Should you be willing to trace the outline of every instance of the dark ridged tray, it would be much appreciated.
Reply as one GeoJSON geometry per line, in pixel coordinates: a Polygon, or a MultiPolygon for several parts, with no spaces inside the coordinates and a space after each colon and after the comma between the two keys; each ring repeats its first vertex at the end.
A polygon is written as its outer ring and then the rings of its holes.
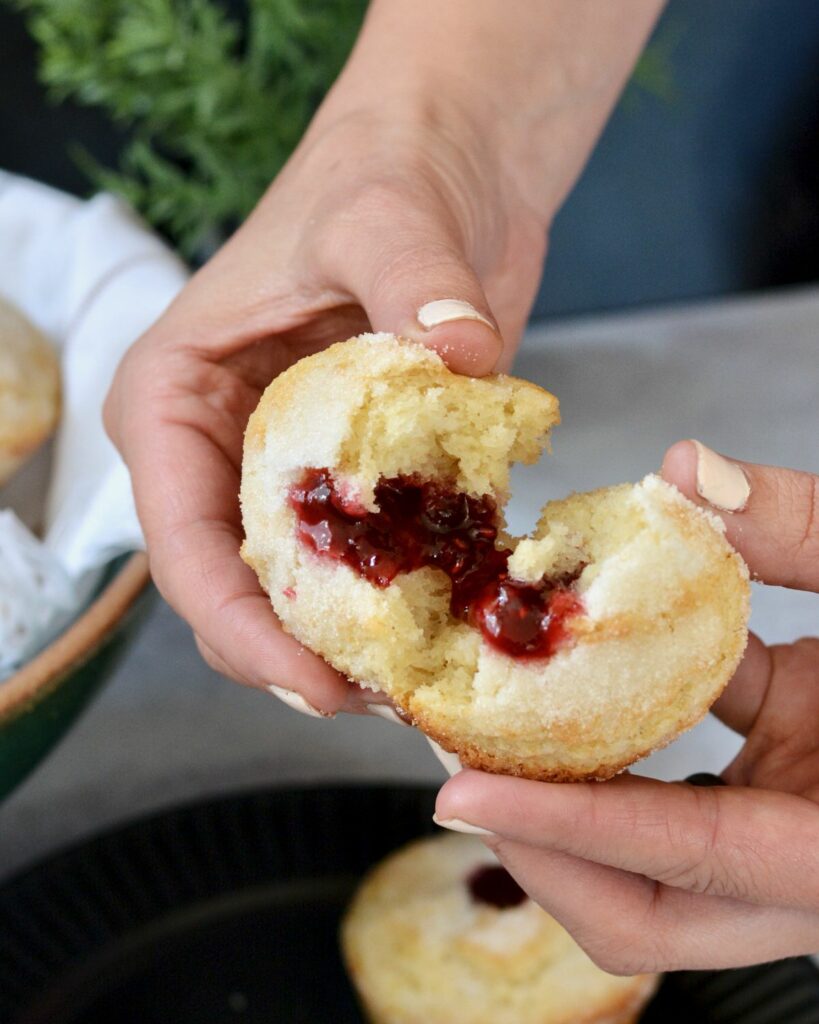
{"type": "MultiPolygon", "coordinates": [[[[63,852],[11,880],[0,889],[0,1023],[7,1024],[229,1024],[361,1024],[362,1019],[338,956],[337,931],[341,913],[365,869],[402,843],[432,830],[433,790],[383,786],[260,791],[183,807],[122,827],[63,852]]],[[[645,1024],[819,1024],[819,971],[805,958],[735,971],[682,973],[668,976],[643,1019],[645,1024]]]]}

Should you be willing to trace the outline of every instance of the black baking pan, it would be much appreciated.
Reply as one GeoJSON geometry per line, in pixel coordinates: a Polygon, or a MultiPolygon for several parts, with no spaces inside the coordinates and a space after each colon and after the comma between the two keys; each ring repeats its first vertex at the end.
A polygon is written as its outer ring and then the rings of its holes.
{"type": "MultiPolygon", "coordinates": [[[[339,957],[337,935],[340,918],[353,890],[367,868],[402,843],[433,830],[434,789],[352,786],[252,792],[184,807],[129,824],[67,850],[24,872],[0,888],[0,1023],[5,1024],[336,1024],[363,1024],[339,957]]],[[[747,969],[669,974],[642,1021],[646,1024],[819,1024],[819,972],[807,958],[747,969]]]]}

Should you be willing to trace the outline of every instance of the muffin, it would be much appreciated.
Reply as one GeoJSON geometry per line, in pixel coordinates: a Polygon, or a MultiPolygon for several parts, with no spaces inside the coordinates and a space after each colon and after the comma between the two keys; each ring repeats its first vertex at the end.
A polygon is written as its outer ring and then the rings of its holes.
{"type": "Polygon", "coordinates": [[[614,977],[597,968],[563,928],[524,893],[480,841],[470,836],[448,835],[417,841],[390,856],[369,874],[355,896],[342,924],[341,945],[348,970],[371,1024],[631,1024],[656,989],[657,976],[614,977]]]}
{"type": "Polygon", "coordinates": [[[56,427],[60,405],[60,381],[58,360],[54,349],[28,320],[15,308],[0,297],[0,486],[7,481],[31,453],[43,443],[56,427]]]}
{"type": "Polygon", "coordinates": [[[301,361],[272,382],[249,422],[245,439],[241,498],[246,538],[242,557],[254,568],[285,629],[351,679],[390,696],[405,717],[468,767],[552,781],[607,778],[669,741],[704,715],[733,673],[745,647],[749,592],[747,568],[726,541],[721,520],[695,506],[657,476],[547,504],[532,535],[518,540],[505,533],[503,514],[512,462],[535,462],[559,418],[557,398],[530,383],[506,376],[473,379],[451,373],[432,350],[385,335],[364,335],[301,361]]]}

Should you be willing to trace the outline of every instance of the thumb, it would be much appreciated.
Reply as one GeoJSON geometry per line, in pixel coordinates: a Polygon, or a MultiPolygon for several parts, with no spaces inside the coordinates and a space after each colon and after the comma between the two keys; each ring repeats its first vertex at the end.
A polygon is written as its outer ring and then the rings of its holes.
{"type": "Polygon", "coordinates": [[[334,275],[348,292],[363,306],[373,330],[390,332],[416,340],[437,351],[452,370],[472,376],[481,376],[493,371],[503,351],[503,343],[482,286],[453,231],[436,223],[431,217],[414,211],[403,211],[400,215],[389,219],[389,234],[383,230],[384,218],[376,225],[361,224],[354,238],[348,238],[343,265],[336,266],[334,275]]]}
{"type": "Polygon", "coordinates": [[[745,559],[753,576],[768,584],[814,591],[819,590],[819,477],[806,472],[729,460],[696,441],[677,442],[666,452],[661,475],[697,504],[719,514],[725,524],[727,539],[745,559]]]}

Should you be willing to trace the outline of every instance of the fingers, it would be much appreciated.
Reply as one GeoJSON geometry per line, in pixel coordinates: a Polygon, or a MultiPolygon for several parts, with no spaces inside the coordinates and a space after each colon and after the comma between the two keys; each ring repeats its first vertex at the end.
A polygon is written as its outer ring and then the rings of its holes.
{"type": "MultiPolygon", "coordinates": [[[[766,583],[816,591],[819,587],[819,489],[816,476],[805,472],[727,460],[696,441],[680,441],[666,452],[661,474],[697,504],[718,514],[726,526],[726,537],[744,557],[753,576],[766,583]]],[[[771,691],[777,660],[785,655],[767,647],[752,634],[743,661],[713,710],[729,726],[744,735],[749,735],[771,691]]],[[[777,730],[784,740],[795,725],[784,710],[766,715],[765,741],[777,730]]],[[[801,691],[795,686],[788,686],[787,706],[792,708],[801,691]]],[[[742,764],[751,763],[746,750],[737,760],[742,764]]],[[[736,770],[731,778],[742,779],[736,770]]]]}
{"type": "Polygon", "coordinates": [[[600,866],[575,857],[506,840],[488,841],[525,891],[562,924],[598,966],[611,974],[626,975],[668,970],[723,969],[813,952],[819,947],[819,916],[808,911],[756,905],[729,898],[700,895],[669,888],[632,874],[600,866]]]}
{"type": "Polygon", "coordinates": [[[311,708],[332,715],[346,703],[350,692],[346,681],[325,663],[284,632],[254,574],[240,559],[241,530],[238,503],[238,470],[211,438],[182,422],[187,396],[176,417],[168,408],[161,412],[143,395],[138,426],[132,423],[124,447],[134,483],[136,503],[150,552],[152,573],[163,596],[189,623],[208,652],[208,659],[219,671],[251,686],[298,692],[311,708]]]}
{"type": "Polygon", "coordinates": [[[694,440],[676,443],[666,454],[662,470],[663,478],[676,485],[690,500],[719,514],[726,526],[726,537],[745,559],[753,576],[768,584],[812,591],[819,591],[819,477],[807,472],[727,460],[694,440]]]}
{"type": "Polygon", "coordinates": [[[803,638],[791,644],[776,645],[766,648],[758,641],[759,653],[751,644],[747,655],[716,708],[720,717],[749,734],[746,742],[723,775],[731,785],[746,785],[788,793],[797,793],[819,805],[819,774],[817,770],[819,747],[819,688],[816,684],[819,659],[819,638],[803,638]]]}
{"type": "Polygon", "coordinates": [[[748,735],[756,721],[763,704],[768,694],[773,672],[773,662],[771,651],[755,634],[750,633],[743,658],[731,681],[711,709],[718,718],[736,732],[744,736],[748,735]]]}
{"type": "Polygon", "coordinates": [[[412,338],[436,350],[453,370],[477,377],[494,370],[504,347],[481,283],[465,257],[457,229],[438,201],[431,198],[428,206],[408,204],[406,195],[389,187],[374,186],[359,199],[343,234],[343,244],[334,247],[332,239],[324,239],[322,257],[328,279],[337,282],[363,305],[374,331],[388,331],[412,338]]]}
{"type": "Polygon", "coordinates": [[[555,851],[642,876],[671,887],[697,893],[725,896],[755,903],[819,909],[819,809],[808,800],[787,794],[735,788],[704,789],[681,784],[670,784],[628,775],[604,784],[550,784],[464,772],[446,784],[439,795],[435,817],[458,819],[518,843],[555,851]]]}
{"type": "Polygon", "coordinates": [[[633,974],[652,969],[658,950],[632,949],[635,938],[642,935],[652,908],[655,886],[648,880],[556,851],[532,847],[507,839],[496,839],[486,841],[527,894],[564,926],[597,964],[610,973],[633,974]]]}
{"type": "Polygon", "coordinates": [[[168,542],[155,544],[152,549],[152,567],[162,593],[173,607],[191,624],[198,636],[200,650],[214,669],[245,684],[270,690],[299,711],[333,714],[342,707],[348,696],[348,687],[342,678],[283,631],[266,595],[259,588],[254,573],[239,560],[239,537],[221,524],[204,523],[178,527],[168,542]],[[285,696],[293,693],[301,695],[306,707],[285,696]]]}

